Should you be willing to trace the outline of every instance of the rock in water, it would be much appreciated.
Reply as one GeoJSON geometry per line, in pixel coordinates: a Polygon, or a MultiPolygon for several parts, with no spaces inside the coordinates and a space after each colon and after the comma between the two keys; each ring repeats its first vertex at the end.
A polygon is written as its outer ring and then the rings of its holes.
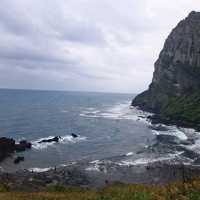
{"type": "Polygon", "coordinates": [[[18,164],[23,161],[24,161],[24,157],[22,156],[17,157],[14,161],[14,164],[18,164]]]}
{"type": "Polygon", "coordinates": [[[0,162],[4,160],[4,159],[12,154],[16,151],[18,152],[20,151],[24,151],[31,148],[32,144],[29,142],[28,142],[25,140],[20,141],[20,143],[16,144],[15,140],[11,138],[2,137],[1,139],[0,137],[0,162]]]}
{"type": "Polygon", "coordinates": [[[71,135],[73,138],[77,138],[79,136],[76,134],[72,133],[71,135]]]}
{"type": "Polygon", "coordinates": [[[136,97],[132,102],[132,106],[137,106],[144,110],[153,112],[158,114],[160,119],[166,122],[189,126],[200,126],[200,86],[200,12],[196,12],[192,11],[186,19],[182,20],[172,31],[165,42],[164,47],[160,54],[158,59],[155,63],[155,69],[152,82],[149,87],[149,89],[136,97]]]}
{"type": "Polygon", "coordinates": [[[1,161],[7,157],[8,156],[15,151],[15,140],[8,138],[3,137],[1,138],[0,139],[0,161],[1,161]]]}
{"type": "Polygon", "coordinates": [[[18,143],[20,144],[15,144],[15,149],[17,152],[24,151],[27,149],[30,149],[32,145],[32,144],[26,141],[27,140],[23,140],[18,143]]]}
{"type": "Polygon", "coordinates": [[[60,136],[56,136],[50,139],[46,139],[42,140],[39,142],[37,143],[47,143],[56,142],[60,142],[58,141],[62,138],[60,136]]]}
{"type": "Polygon", "coordinates": [[[32,145],[31,143],[26,141],[27,140],[22,140],[18,143],[23,146],[27,149],[31,149],[32,145]]]}

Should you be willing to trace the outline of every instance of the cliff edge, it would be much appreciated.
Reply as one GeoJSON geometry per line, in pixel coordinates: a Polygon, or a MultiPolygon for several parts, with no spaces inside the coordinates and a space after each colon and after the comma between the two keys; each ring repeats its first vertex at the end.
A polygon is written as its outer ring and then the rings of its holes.
{"type": "Polygon", "coordinates": [[[158,59],[155,63],[155,69],[152,82],[150,85],[148,90],[138,95],[132,102],[132,106],[137,106],[144,110],[156,113],[156,119],[169,123],[174,124],[200,128],[200,57],[200,12],[193,11],[174,28],[166,40],[163,49],[160,54],[158,59]]]}

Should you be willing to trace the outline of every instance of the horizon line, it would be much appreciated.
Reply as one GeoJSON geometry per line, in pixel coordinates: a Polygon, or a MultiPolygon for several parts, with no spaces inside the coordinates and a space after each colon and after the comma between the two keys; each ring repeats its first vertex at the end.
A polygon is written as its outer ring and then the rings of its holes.
{"type": "Polygon", "coordinates": [[[0,87],[0,90],[17,90],[30,91],[34,91],[49,92],[78,92],[82,93],[80,92],[85,93],[97,93],[112,94],[128,94],[132,95],[131,94],[135,95],[139,93],[129,92],[131,93],[127,92],[116,92],[100,91],[95,91],[79,90],[72,90],[56,89],[45,89],[29,88],[31,89],[27,88],[14,88],[0,87]]]}

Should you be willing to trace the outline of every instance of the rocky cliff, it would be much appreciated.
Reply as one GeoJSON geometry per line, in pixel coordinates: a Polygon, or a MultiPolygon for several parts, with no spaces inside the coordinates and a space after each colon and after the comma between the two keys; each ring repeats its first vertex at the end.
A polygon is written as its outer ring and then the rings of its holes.
{"type": "Polygon", "coordinates": [[[139,95],[133,100],[132,105],[137,106],[144,110],[151,111],[158,114],[160,119],[170,122],[188,126],[200,126],[200,55],[200,12],[195,12],[193,11],[173,29],[165,42],[164,47],[160,54],[158,59],[155,63],[155,69],[152,82],[150,85],[148,90],[139,95]]]}

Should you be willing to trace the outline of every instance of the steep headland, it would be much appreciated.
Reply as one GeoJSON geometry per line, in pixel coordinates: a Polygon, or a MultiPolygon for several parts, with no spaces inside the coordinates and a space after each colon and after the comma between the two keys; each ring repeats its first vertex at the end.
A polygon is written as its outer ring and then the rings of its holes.
{"type": "Polygon", "coordinates": [[[132,106],[137,106],[144,110],[150,111],[156,113],[153,120],[190,127],[200,128],[200,57],[200,12],[192,11],[189,15],[176,26],[172,31],[165,42],[164,47],[160,54],[158,59],[155,63],[155,69],[152,82],[150,85],[148,90],[138,95],[132,102],[132,106]]]}

